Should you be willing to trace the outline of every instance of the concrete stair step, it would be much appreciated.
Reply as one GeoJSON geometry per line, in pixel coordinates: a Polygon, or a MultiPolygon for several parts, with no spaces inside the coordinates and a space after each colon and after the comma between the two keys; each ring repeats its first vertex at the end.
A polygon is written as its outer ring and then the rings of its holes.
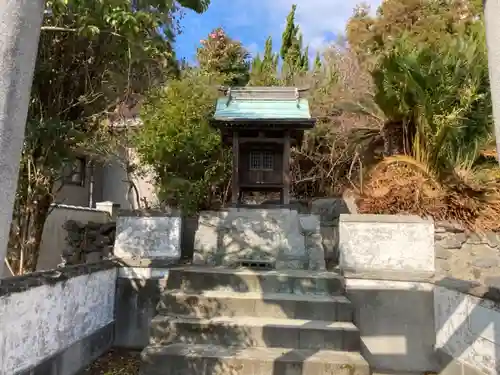
{"type": "Polygon", "coordinates": [[[222,316],[248,316],[278,318],[300,319],[347,322],[352,322],[353,316],[353,307],[350,301],[344,296],[316,295],[305,295],[278,293],[271,293],[263,294],[259,292],[252,292],[246,293],[219,291],[204,291],[200,293],[190,293],[179,290],[172,290],[164,293],[159,304],[159,313],[166,315],[183,315],[206,318],[222,316]]]}
{"type": "Polygon", "coordinates": [[[314,272],[297,270],[261,271],[246,269],[232,269],[213,267],[193,267],[189,266],[170,269],[167,285],[167,289],[177,289],[189,292],[197,292],[211,290],[243,292],[280,293],[303,294],[342,295],[345,291],[344,278],[337,273],[322,271],[314,272]]]}
{"type": "Polygon", "coordinates": [[[248,347],[284,347],[300,349],[318,349],[349,351],[360,351],[360,336],[359,331],[353,323],[347,322],[336,322],[312,320],[288,319],[283,319],[264,317],[237,316],[233,317],[215,317],[210,319],[196,318],[185,316],[170,316],[158,315],[152,320],[150,332],[150,343],[154,345],[165,345],[177,343],[229,346],[248,347]]]}
{"type": "Polygon", "coordinates": [[[164,347],[148,346],[141,354],[143,362],[140,375],[284,375],[370,375],[369,365],[359,353],[323,350],[304,350],[273,348],[248,348],[244,349],[223,347],[208,345],[176,344],[164,347]]]}

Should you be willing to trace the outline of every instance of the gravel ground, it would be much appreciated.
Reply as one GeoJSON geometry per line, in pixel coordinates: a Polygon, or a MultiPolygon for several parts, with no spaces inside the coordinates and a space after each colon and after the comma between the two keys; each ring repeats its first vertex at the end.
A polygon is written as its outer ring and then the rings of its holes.
{"type": "Polygon", "coordinates": [[[98,359],[80,375],[138,375],[139,373],[140,361],[139,352],[134,352],[123,350],[111,350],[98,359]]]}

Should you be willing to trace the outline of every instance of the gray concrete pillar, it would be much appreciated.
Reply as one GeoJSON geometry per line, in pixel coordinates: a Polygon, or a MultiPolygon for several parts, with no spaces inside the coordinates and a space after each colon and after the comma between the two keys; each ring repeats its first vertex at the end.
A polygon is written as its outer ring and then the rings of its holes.
{"type": "Polygon", "coordinates": [[[486,29],[486,38],[488,50],[488,63],[493,110],[493,114],[497,152],[500,160],[500,0],[485,0],[484,2],[485,23],[486,29]]]}
{"type": "Polygon", "coordinates": [[[3,269],[17,183],[21,152],[24,139],[25,126],[35,63],[38,46],[40,30],[45,4],[45,0],[0,0],[0,264],[3,269]]]}

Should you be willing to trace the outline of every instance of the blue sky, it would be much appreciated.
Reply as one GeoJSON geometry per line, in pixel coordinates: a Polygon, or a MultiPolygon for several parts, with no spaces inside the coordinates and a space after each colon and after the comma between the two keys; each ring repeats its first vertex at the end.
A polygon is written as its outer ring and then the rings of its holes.
{"type": "MultiPolygon", "coordinates": [[[[214,28],[222,26],[230,36],[241,41],[246,48],[253,54],[262,50],[265,41],[270,34],[273,38],[276,48],[279,45],[286,18],[293,3],[297,4],[296,18],[304,36],[304,40],[313,51],[322,49],[339,34],[343,33],[345,24],[357,2],[350,0],[213,0],[208,11],[201,15],[187,11],[181,22],[183,33],[177,37],[176,50],[179,58],[185,58],[189,61],[193,61],[195,52],[200,40],[204,38],[214,28]]],[[[382,0],[370,0],[365,2],[369,3],[375,10],[382,0]]]]}

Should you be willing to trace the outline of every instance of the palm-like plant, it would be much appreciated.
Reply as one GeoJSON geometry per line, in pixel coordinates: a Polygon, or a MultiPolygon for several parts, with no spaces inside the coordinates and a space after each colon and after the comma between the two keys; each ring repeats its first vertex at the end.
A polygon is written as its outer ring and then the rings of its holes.
{"type": "Polygon", "coordinates": [[[471,171],[476,167],[482,151],[487,144],[492,132],[491,104],[484,36],[480,30],[438,48],[421,45],[412,45],[404,38],[381,59],[373,74],[376,89],[375,100],[387,118],[385,129],[390,128],[390,134],[400,133],[399,147],[404,154],[394,155],[385,159],[381,165],[398,162],[402,162],[420,170],[438,181],[457,182],[458,170],[471,171]]]}

